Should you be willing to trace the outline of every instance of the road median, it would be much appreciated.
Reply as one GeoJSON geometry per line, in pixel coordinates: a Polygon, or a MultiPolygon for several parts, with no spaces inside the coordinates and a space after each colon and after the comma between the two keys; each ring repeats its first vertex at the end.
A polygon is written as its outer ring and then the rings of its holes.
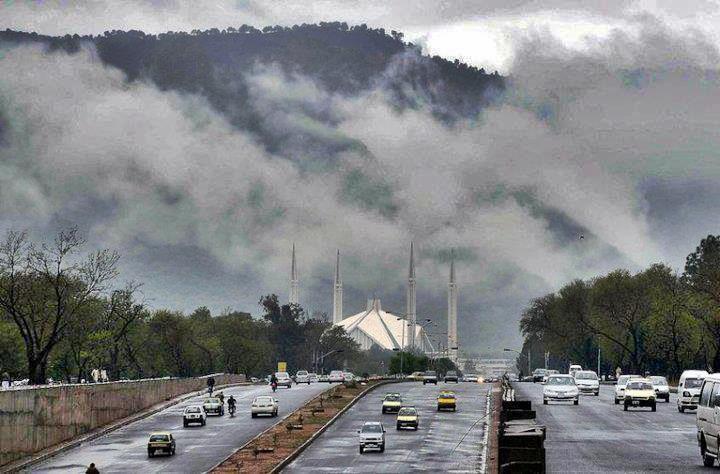
{"type": "Polygon", "coordinates": [[[356,384],[346,384],[338,385],[314,398],[242,446],[210,471],[214,474],[237,473],[272,473],[279,472],[296,458],[320,435],[359,400],[368,393],[379,386],[395,382],[395,380],[385,380],[381,381],[372,381],[366,385],[356,384]]]}

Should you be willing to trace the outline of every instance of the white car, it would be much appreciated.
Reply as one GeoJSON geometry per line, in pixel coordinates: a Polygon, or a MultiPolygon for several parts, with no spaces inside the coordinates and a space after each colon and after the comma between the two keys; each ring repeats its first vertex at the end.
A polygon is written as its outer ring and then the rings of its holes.
{"type": "Polygon", "coordinates": [[[355,375],[351,372],[343,372],[344,381],[352,382],[355,378],[355,375]]]}
{"type": "Polygon", "coordinates": [[[295,381],[296,384],[305,383],[309,385],[310,384],[310,380],[309,373],[304,370],[300,370],[296,372],[295,381]]]}
{"type": "Polygon", "coordinates": [[[206,422],[206,414],[204,411],[202,406],[198,405],[191,405],[186,408],[183,412],[183,426],[186,427],[193,423],[197,423],[201,425],[201,426],[205,426],[206,422]]]}
{"type": "Polygon", "coordinates": [[[624,401],[625,397],[625,388],[629,380],[635,378],[643,378],[638,375],[620,375],[615,386],[615,393],[614,400],[615,404],[620,404],[620,402],[624,401]]]}
{"type": "Polygon", "coordinates": [[[717,373],[705,376],[701,389],[701,393],[698,404],[696,421],[697,431],[697,439],[703,461],[704,467],[712,467],[720,454],[720,415],[718,414],[720,410],[720,374],[717,373]]]}
{"type": "Polygon", "coordinates": [[[581,393],[588,393],[599,397],[599,392],[600,388],[599,379],[597,375],[594,371],[577,371],[575,374],[575,378],[576,384],[581,393]]]}
{"type": "Polygon", "coordinates": [[[335,383],[344,382],[344,379],[345,380],[343,371],[338,370],[334,370],[332,371],[331,371],[328,377],[328,382],[331,383],[335,383]]]}
{"type": "Polygon", "coordinates": [[[650,380],[655,390],[657,400],[664,399],[666,403],[669,403],[670,393],[669,385],[667,379],[661,376],[651,376],[650,380]]]}
{"type": "Polygon", "coordinates": [[[574,405],[579,405],[579,391],[573,376],[568,374],[556,374],[549,377],[543,388],[543,404],[547,405],[549,401],[572,401],[574,405]]]}
{"type": "Polygon", "coordinates": [[[277,380],[277,386],[284,386],[288,389],[292,387],[292,380],[287,372],[277,372],[276,371],[275,376],[277,380]]]}
{"type": "Polygon", "coordinates": [[[707,371],[701,370],[686,370],[681,375],[678,385],[677,407],[679,412],[683,413],[685,409],[693,409],[697,408],[699,401],[701,387],[704,379],[709,375],[707,371]]]}
{"type": "Polygon", "coordinates": [[[569,374],[574,376],[578,371],[583,371],[582,366],[576,364],[572,364],[569,366],[569,370],[568,372],[569,374]]]}
{"type": "Polygon", "coordinates": [[[479,380],[477,375],[473,374],[467,374],[463,376],[463,381],[466,382],[477,383],[478,381],[479,380]]]}
{"type": "Polygon", "coordinates": [[[253,401],[251,407],[251,417],[254,418],[260,415],[268,415],[272,417],[278,417],[278,400],[270,396],[257,396],[253,401]]]}
{"type": "Polygon", "coordinates": [[[308,376],[310,383],[315,383],[319,382],[319,378],[317,374],[315,373],[309,373],[308,376]]]}
{"type": "Polygon", "coordinates": [[[360,430],[358,430],[359,438],[359,451],[361,455],[367,448],[377,448],[382,453],[385,449],[385,433],[386,431],[382,423],[378,422],[365,422],[360,430]]]}

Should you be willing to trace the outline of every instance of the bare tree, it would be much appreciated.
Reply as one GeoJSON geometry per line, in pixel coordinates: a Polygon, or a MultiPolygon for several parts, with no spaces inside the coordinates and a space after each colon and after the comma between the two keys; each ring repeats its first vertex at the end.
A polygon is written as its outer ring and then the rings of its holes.
{"type": "Polygon", "coordinates": [[[107,290],[107,284],[117,276],[118,253],[104,249],[84,256],[79,255],[85,242],[79,235],[77,228],[59,232],[52,244],[37,245],[29,241],[27,232],[10,231],[0,246],[0,310],[17,325],[25,344],[29,376],[32,383],[39,384],[45,383],[48,360],[51,352],[61,339],[68,324],[80,315],[81,311],[92,299],[107,290]]]}

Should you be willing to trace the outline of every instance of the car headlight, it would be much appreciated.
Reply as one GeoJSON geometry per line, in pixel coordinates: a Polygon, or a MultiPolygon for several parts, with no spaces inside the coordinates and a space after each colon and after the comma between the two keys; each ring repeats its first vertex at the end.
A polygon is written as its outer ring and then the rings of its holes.
{"type": "Polygon", "coordinates": [[[684,397],[689,397],[691,396],[690,392],[686,391],[684,391],[683,394],[684,397]]]}

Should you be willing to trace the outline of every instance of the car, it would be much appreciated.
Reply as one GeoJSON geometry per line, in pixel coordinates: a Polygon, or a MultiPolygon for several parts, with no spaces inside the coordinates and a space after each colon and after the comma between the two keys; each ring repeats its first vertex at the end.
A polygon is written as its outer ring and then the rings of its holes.
{"type": "Polygon", "coordinates": [[[705,467],[712,467],[720,455],[720,416],[717,415],[720,410],[720,374],[717,373],[705,376],[701,389],[701,394],[698,403],[696,421],[698,446],[700,447],[700,453],[705,467]]]}
{"type": "Polygon", "coordinates": [[[402,399],[399,393],[387,393],[384,397],[382,404],[382,413],[397,413],[402,406],[402,399]]]}
{"type": "Polygon", "coordinates": [[[708,376],[708,372],[703,370],[685,370],[681,375],[678,385],[677,394],[678,392],[677,403],[678,411],[682,413],[687,409],[696,409],[698,405],[700,396],[700,390],[704,379],[708,376]]]}
{"type": "Polygon", "coordinates": [[[444,382],[447,383],[451,382],[458,383],[459,381],[459,377],[457,371],[451,370],[446,373],[444,377],[444,382]]]}
{"type": "Polygon", "coordinates": [[[419,426],[419,414],[416,408],[412,406],[406,406],[401,408],[398,412],[396,420],[396,429],[399,430],[403,428],[410,427],[414,429],[414,430],[418,430],[419,426]]]}
{"type": "Polygon", "coordinates": [[[437,411],[448,410],[452,410],[454,413],[457,409],[457,399],[455,393],[451,391],[447,391],[443,390],[445,391],[441,391],[437,398],[437,411]]]}
{"type": "Polygon", "coordinates": [[[579,391],[573,376],[568,374],[556,374],[549,377],[543,389],[543,404],[546,405],[551,401],[572,401],[574,405],[579,405],[579,391]]]}
{"type": "Polygon", "coordinates": [[[386,431],[382,423],[378,422],[365,422],[358,432],[359,436],[359,451],[362,455],[367,448],[376,448],[382,453],[385,449],[385,435],[386,431]]]}
{"type": "Polygon", "coordinates": [[[278,400],[271,396],[257,396],[253,401],[251,407],[251,418],[255,418],[260,415],[268,415],[272,417],[278,417],[278,400]]]}
{"type": "Polygon", "coordinates": [[[424,373],[424,372],[418,371],[414,372],[406,377],[409,379],[418,381],[423,380],[424,374],[424,373]]]}
{"type": "Polygon", "coordinates": [[[309,385],[311,383],[310,380],[309,373],[305,370],[300,370],[296,372],[295,378],[295,382],[296,384],[305,383],[309,385]]]}
{"type": "Polygon", "coordinates": [[[475,374],[467,374],[463,376],[463,382],[478,383],[479,379],[477,375],[475,374]]]}
{"type": "Polygon", "coordinates": [[[558,374],[560,372],[557,370],[551,369],[547,369],[544,374],[543,377],[542,383],[545,383],[550,375],[558,374]]]}
{"type": "Polygon", "coordinates": [[[335,370],[331,371],[328,377],[328,382],[331,383],[339,383],[344,382],[344,375],[343,371],[338,370],[335,370]]]}
{"type": "Polygon", "coordinates": [[[437,385],[438,380],[437,377],[437,373],[434,371],[426,371],[423,375],[422,382],[423,380],[423,385],[430,383],[437,385]]]}
{"type": "Polygon", "coordinates": [[[638,375],[620,375],[615,385],[615,391],[614,402],[617,406],[620,402],[624,400],[624,395],[625,387],[629,380],[633,379],[642,378],[638,375]]]}
{"type": "Polygon", "coordinates": [[[198,405],[192,405],[185,408],[183,412],[183,426],[186,427],[193,423],[198,423],[202,426],[205,426],[206,422],[206,414],[202,406],[198,405]]]}
{"type": "Polygon", "coordinates": [[[625,387],[624,396],[624,411],[628,411],[629,407],[650,407],[652,412],[656,411],[656,396],[654,388],[651,381],[648,379],[630,379],[625,387]]]}
{"type": "Polygon", "coordinates": [[[567,372],[571,375],[575,376],[576,373],[583,370],[581,365],[576,364],[572,364],[569,367],[569,371],[567,372]]]}
{"type": "Polygon", "coordinates": [[[592,394],[595,396],[599,396],[600,387],[598,375],[593,371],[581,371],[583,370],[575,372],[575,378],[576,384],[581,393],[585,393],[592,394]]]}
{"type": "Polygon", "coordinates": [[[518,382],[519,380],[518,375],[514,373],[508,373],[507,376],[508,381],[513,382],[518,382]]]}
{"type": "Polygon", "coordinates": [[[346,382],[351,382],[356,379],[355,375],[351,372],[349,372],[345,371],[344,373],[343,371],[343,381],[346,382]]]}
{"type": "Polygon", "coordinates": [[[287,372],[277,372],[276,371],[275,376],[277,380],[277,385],[278,387],[283,386],[289,389],[290,388],[292,387],[292,380],[287,372]]]}
{"type": "Polygon", "coordinates": [[[662,376],[651,376],[650,379],[656,392],[656,396],[658,400],[663,399],[667,403],[669,403],[670,395],[670,391],[668,382],[666,378],[662,376]]]}
{"type": "Polygon", "coordinates": [[[206,415],[213,414],[220,416],[224,416],[224,405],[219,398],[214,397],[210,397],[205,399],[202,406],[204,411],[206,415]]]}
{"type": "Polygon", "coordinates": [[[533,377],[533,381],[534,383],[539,382],[543,382],[544,376],[546,375],[547,371],[546,369],[541,368],[537,368],[532,373],[533,377]]]}
{"type": "Polygon", "coordinates": [[[176,449],[176,445],[175,440],[172,434],[168,432],[157,432],[150,435],[147,446],[148,453],[148,457],[152,457],[159,452],[165,452],[171,456],[175,455],[176,449]]]}
{"type": "Polygon", "coordinates": [[[315,383],[319,382],[319,378],[317,374],[315,373],[309,373],[308,376],[310,383],[315,383]]]}
{"type": "Polygon", "coordinates": [[[323,374],[318,376],[318,382],[329,382],[329,375],[325,374],[323,374]]]}

